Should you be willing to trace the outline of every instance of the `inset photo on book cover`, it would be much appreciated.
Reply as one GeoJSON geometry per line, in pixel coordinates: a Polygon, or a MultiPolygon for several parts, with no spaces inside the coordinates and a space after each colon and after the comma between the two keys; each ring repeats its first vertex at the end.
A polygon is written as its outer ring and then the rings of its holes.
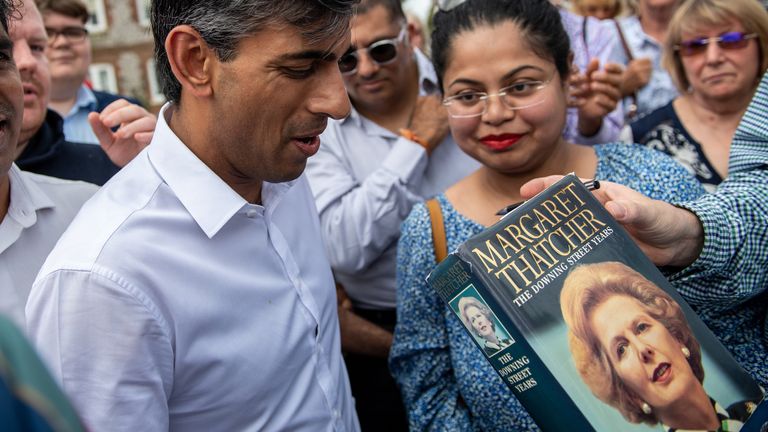
{"type": "Polygon", "coordinates": [[[572,359],[581,378],[597,398],[618,411],[630,422],[662,426],[663,430],[709,430],[706,419],[711,418],[711,424],[727,424],[732,427],[722,430],[736,430],[752,413],[760,400],[747,400],[723,405],[709,394],[703,385],[705,373],[700,344],[694,334],[680,305],[667,293],[641,274],[621,262],[603,262],[576,266],[566,277],[560,296],[560,305],[568,330],[568,345],[572,359]],[[674,421],[674,427],[666,424],[670,420],[674,421]]]}
{"type": "Polygon", "coordinates": [[[475,340],[481,347],[487,357],[492,357],[511,345],[515,342],[478,292],[473,285],[469,285],[466,289],[460,292],[451,302],[452,309],[473,336],[475,340]]]}

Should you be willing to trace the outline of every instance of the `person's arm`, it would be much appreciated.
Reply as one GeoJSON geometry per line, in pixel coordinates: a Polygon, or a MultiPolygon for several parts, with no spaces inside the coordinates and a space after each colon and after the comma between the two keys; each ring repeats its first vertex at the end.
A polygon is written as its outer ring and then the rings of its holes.
{"type": "Polygon", "coordinates": [[[748,300],[768,289],[768,273],[765,268],[768,263],[768,191],[768,172],[765,168],[757,171],[731,173],[726,181],[719,186],[716,193],[707,195],[695,201],[680,205],[696,214],[703,231],[703,242],[700,253],[694,263],[677,274],[673,275],[672,280],[678,288],[689,300],[705,302],[717,301],[724,306],[732,306],[748,300]]]}
{"type": "MultiPolygon", "coordinates": [[[[325,245],[332,268],[347,273],[355,273],[364,270],[397,240],[401,223],[409,213],[413,205],[423,199],[414,190],[421,182],[426,171],[428,160],[427,147],[403,137],[398,138],[376,169],[363,179],[355,178],[353,165],[361,162],[351,159],[346,149],[365,147],[367,142],[350,142],[341,125],[333,124],[322,134],[320,151],[308,161],[307,172],[318,209],[325,245]]],[[[444,133],[426,132],[426,121],[417,120],[422,116],[415,112],[412,130],[422,140],[428,140],[432,148],[444,139],[444,133]]],[[[431,110],[424,105],[425,112],[431,110]]]]}
{"type": "Polygon", "coordinates": [[[392,343],[392,333],[385,329],[365,319],[354,313],[351,300],[349,299],[341,286],[337,285],[338,314],[341,340],[341,345],[342,351],[358,354],[384,358],[388,356],[392,343]]]}
{"type": "Polygon", "coordinates": [[[474,429],[471,415],[461,399],[453,370],[445,318],[445,305],[426,283],[425,278],[436,264],[430,230],[424,229],[431,224],[425,206],[419,204],[404,223],[398,249],[397,284],[397,303],[398,319],[389,362],[391,372],[401,390],[411,429],[422,431],[432,430],[437,431],[466,431],[474,429]]]}
{"type": "Polygon", "coordinates": [[[106,271],[63,271],[59,270],[36,281],[29,298],[26,311],[30,337],[56,378],[79,411],[88,428],[95,431],[168,430],[169,416],[167,402],[173,387],[174,356],[168,327],[157,309],[134,286],[106,271]]]}
{"type": "Polygon", "coordinates": [[[123,98],[109,104],[101,113],[93,112],[88,115],[88,120],[103,150],[115,165],[122,167],[132,160],[141,150],[149,144],[152,138],[157,119],[155,115],[138,105],[130,103],[123,98]],[[118,126],[116,132],[111,129],[118,126]]]}

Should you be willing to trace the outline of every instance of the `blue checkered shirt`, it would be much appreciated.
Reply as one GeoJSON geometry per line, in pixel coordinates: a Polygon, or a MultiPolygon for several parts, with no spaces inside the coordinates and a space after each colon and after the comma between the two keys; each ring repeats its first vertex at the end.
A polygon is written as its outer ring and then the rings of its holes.
{"type": "Polygon", "coordinates": [[[768,169],[768,74],[764,75],[752,102],[735,134],[730,152],[729,175],[713,194],[708,194],[695,201],[681,205],[695,213],[701,221],[704,231],[704,246],[699,258],[689,267],[672,278],[677,288],[710,328],[728,348],[745,369],[755,377],[764,388],[768,388],[768,279],[768,169]]]}

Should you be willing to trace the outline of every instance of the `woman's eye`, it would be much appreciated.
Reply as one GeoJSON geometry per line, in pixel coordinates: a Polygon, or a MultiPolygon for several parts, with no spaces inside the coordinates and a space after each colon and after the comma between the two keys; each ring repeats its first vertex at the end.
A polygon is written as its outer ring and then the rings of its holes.
{"type": "Polygon", "coordinates": [[[637,326],[637,332],[639,333],[643,332],[648,329],[649,325],[645,323],[639,323],[637,326]]]}
{"type": "Polygon", "coordinates": [[[625,344],[621,344],[617,346],[616,351],[618,358],[622,358],[623,356],[626,352],[626,346],[625,344]]]}
{"type": "Polygon", "coordinates": [[[455,100],[461,103],[466,104],[471,104],[476,103],[479,99],[480,97],[478,93],[464,93],[456,96],[455,100]]]}

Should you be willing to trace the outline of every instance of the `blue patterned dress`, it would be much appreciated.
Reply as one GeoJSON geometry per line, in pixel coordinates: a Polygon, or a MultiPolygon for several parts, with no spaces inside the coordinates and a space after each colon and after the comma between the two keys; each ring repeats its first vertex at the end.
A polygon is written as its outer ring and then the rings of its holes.
{"type": "MultiPolygon", "coordinates": [[[[398,319],[390,359],[390,369],[402,391],[411,429],[415,431],[462,431],[481,430],[496,431],[537,429],[532,420],[475,345],[461,323],[424,281],[436,264],[429,215],[424,204],[417,204],[403,225],[398,248],[397,273],[397,309],[398,319]]],[[[704,193],[702,187],[684,168],[662,153],[636,145],[608,144],[594,147],[598,158],[596,178],[624,184],[651,197],[672,202],[691,200],[704,193]]],[[[442,208],[448,249],[453,250],[469,237],[482,231],[484,227],[460,215],[443,195],[437,197],[442,208]]]]}

